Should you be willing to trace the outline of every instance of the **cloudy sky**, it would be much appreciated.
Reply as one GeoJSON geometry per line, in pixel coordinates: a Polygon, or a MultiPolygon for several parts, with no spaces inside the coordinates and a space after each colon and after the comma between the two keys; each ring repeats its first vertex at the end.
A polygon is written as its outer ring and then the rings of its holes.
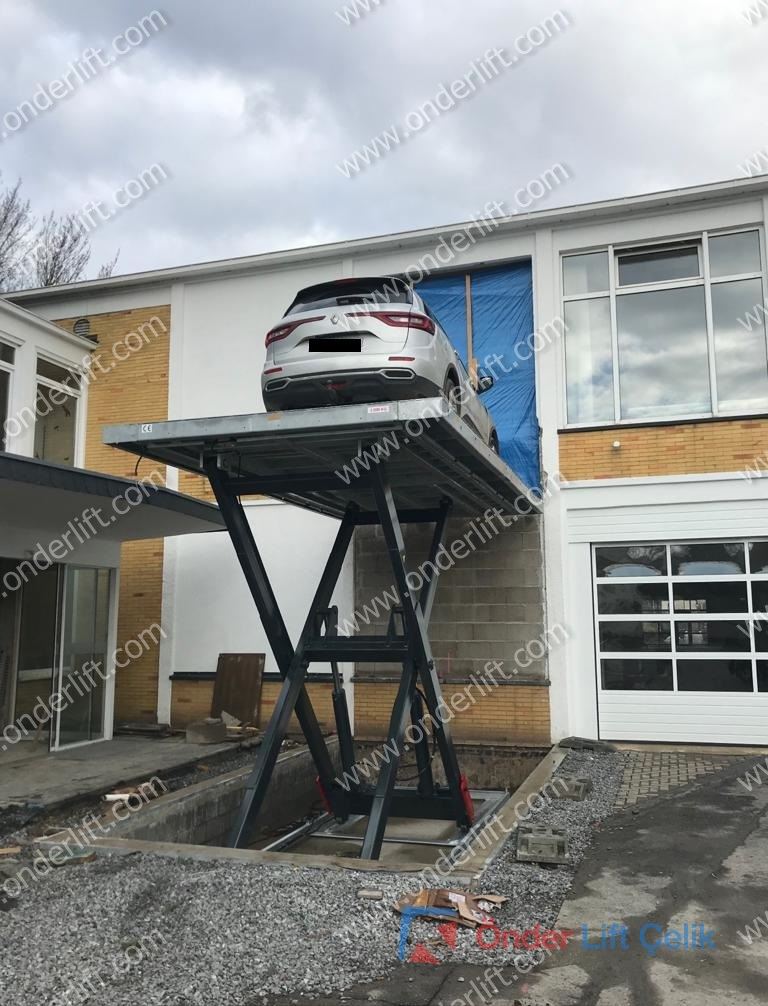
{"type": "Polygon", "coordinates": [[[502,0],[369,0],[372,11],[348,25],[336,12],[361,0],[169,0],[157,5],[122,0],[2,0],[0,44],[0,164],[5,182],[21,177],[36,210],[78,211],[94,199],[111,208],[93,229],[94,266],[120,248],[119,273],[458,221],[478,214],[489,201],[513,202],[515,192],[555,163],[566,165],[570,177],[538,205],[566,204],[737,177],[744,159],[768,146],[768,2],[764,0],[564,0],[564,4],[502,0]],[[410,113],[467,72],[489,50],[515,51],[515,40],[559,9],[569,22],[531,53],[501,71],[353,178],[346,178],[337,165],[391,125],[404,126],[410,113]],[[165,175],[125,209],[114,210],[114,192],[157,164],[165,175]],[[130,29],[155,9],[163,16],[125,56],[116,53],[141,36],[130,29]],[[70,71],[68,90],[53,88],[90,48],[101,53],[78,78],[70,71]],[[742,11],[763,2],[766,20],[750,26],[742,11]]]}

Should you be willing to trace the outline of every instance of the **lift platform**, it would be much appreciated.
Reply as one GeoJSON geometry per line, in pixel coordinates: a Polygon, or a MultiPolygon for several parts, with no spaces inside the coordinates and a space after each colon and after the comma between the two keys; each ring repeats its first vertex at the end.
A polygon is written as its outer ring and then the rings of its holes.
{"type": "Polygon", "coordinates": [[[389,815],[454,820],[461,832],[471,827],[474,813],[467,781],[460,771],[449,725],[440,714],[441,688],[427,635],[439,574],[435,560],[442,546],[449,516],[477,518],[489,510],[512,518],[539,512],[533,495],[507,465],[483,443],[442,398],[114,426],[104,429],[104,442],[146,458],[209,478],[284,683],[261,745],[230,840],[232,847],[247,846],[291,717],[295,713],[317,767],[318,783],[328,811],[341,822],[356,814],[368,817],[360,857],[378,859],[389,815]],[[262,495],[338,519],[341,523],[297,644],[294,648],[241,502],[243,496],[262,495]],[[400,603],[391,613],[386,635],[339,636],[331,599],[356,526],[380,525],[400,603]],[[374,786],[354,778],[354,745],[338,666],[339,661],[401,663],[403,671],[391,715],[388,736],[389,755],[374,786]],[[334,706],[345,784],[340,783],[305,686],[312,662],[330,663],[334,680],[334,706]],[[434,525],[427,568],[435,571],[417,593],[409,586],[402,526],[405,522],[434,525]],[[408,725],[430,727],[415,731],[418,787],[397,787],[396,777],[408,725]],[[447,785],[437,785],[432,777],[429,733],[439,749],[447,785]]]}

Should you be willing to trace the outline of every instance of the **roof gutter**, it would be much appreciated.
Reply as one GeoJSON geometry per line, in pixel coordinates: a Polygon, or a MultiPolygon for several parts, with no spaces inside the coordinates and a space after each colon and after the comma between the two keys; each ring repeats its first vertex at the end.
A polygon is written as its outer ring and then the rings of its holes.
{"type": "MultiPolygon", "coordinates": [[[[147,271],[109,278],[13,292],[13,300],[19,302],[44,300],[70,294],[78,295],[111,291],[140,286],[156,285],[249,271],[255,268],[278,268],[296,263],[338,257],[350,254],[397,250],[420,244],[427,240],[470,229],[478,221],[472,220],[436,227],[259,254],[147,271]]],[[[661,211],[710,199],[721,201],[736,198],[747,198],[768,192],[768,176],[757,176],[614,199],[542,210],[500,218],[494,233],[499,235],[541,227],[576,224],[586,219],[616,218],[638,212],[661,211]]]]}

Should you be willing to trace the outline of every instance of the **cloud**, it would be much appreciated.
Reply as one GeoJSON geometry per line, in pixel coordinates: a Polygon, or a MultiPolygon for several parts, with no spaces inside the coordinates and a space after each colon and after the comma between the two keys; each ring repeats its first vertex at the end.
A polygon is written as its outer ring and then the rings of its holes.
{"type": "MultiPolygon", "coordinates": [[[[768,76],[764,37],[741,18],[742,0],[709,0],[693,6],[680,0],[651,0],[643,5],[616,4],[614,0],[576,0],[562,5],[573,26],[351,182],[334,165],[459,75],[489,48],[507,46],[558,5],[490,0],[470,6],[460,0],[391,0],[350,28],[334,16],[341,0],[226,0],[204,5],[171,0],[158,6],[169,23],[162,31],[0,145],[5,177],[20,175],[38,211],[76,209],[94,195],[115,188],[154,162],[166,165],[172,178],[94,233],[94,265],[120,247],[122,272],[318,241],[434,225],[470,217],[492,199],[504,199],[556,161],[568,164],[573,176],[550,199],[568,203],[738,176],[738,163],[768,142],[763,106],[768,76]]],[[[59,76],[89,46],[109,47],[113,38],[154,8],[129,2],[94,5],[88,0],[5,0],[0,67],[0,110],[14,109],[41,82],[59,76]]]]}

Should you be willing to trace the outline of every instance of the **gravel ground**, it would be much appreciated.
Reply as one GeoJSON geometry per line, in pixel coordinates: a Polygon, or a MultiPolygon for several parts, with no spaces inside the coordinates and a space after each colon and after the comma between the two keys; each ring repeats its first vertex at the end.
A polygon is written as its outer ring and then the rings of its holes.
{"type": "MultiPolygon", "coordinates": [[[[0,980],[4,1006],[67,1006],[80,1002],[119,1004],[256,1004],[275,994],[329,994],[386,975],[395,964],[399,919],[387,906],[408,889],[400,877],[347,871],[205,863],[133,855],[98,859],[91,863],[54,870],[29,886],[0,919],[0,980]],[[386,901],[375,908],[357,898],[359,887],[382,888],[386,901]]],[[[560,773],[591,776],[595,788],[584,802],[557,800],[535,815],[535,822],[568,827],[573,865],[550,869],[514,862],[514,838],[488,868],[480,888],[511,898],[498,915],[499,927],[520,929],[553,923],[595,827],[610,812],[621,775],[623,756],[615,754],[569,753],[560,773]]],[[[489,954],[476,945],[474,933],[462,931],[450,961],[489,963],[489,954]]],[[[445,953],[434,945],[435,925],[415,923],[412,940],[426,942],[439,957],[445,953]]],[[[493,953],[494,966],[512,958],[513,951],[493,953]]]]}

